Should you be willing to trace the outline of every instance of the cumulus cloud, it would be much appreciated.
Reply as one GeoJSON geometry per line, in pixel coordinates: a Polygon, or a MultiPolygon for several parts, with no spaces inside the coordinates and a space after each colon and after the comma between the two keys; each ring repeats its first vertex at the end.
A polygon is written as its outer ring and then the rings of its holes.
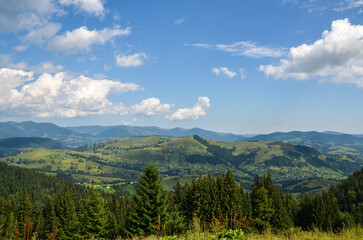
{"type": "Polygon", "coordinates": [[[102,1],[100,0],[59,0],[60,4],[67,6],[73,5],[78,11],[84,12],[90,14],[92,14],[99,17],[103,17],[105,13],[105,9],[102,1]]]}
{"type": "Polygon", "coordinates": [[[248,41],[241,41],[236,43],[228,44],[215,44],[217,45],[209,44],[198,43],[196,44],[185,44],[185,46],[192,46],[201,48],[205,48],[209,49],[218,50],[230,53],[234,55],[239,55],[253,58],[274,57],[281,57],[285,54],[285,50],[281,48],[273,48],[262,46],[257,46],[256,43],[248,41]]]}
{"type": "Polygon", "coordinates": [[[139,103],[134,105],[129,109],[129,113],[135,115],[140,115],[151,116],[160,114],[164,114],[170,111],[171,105],[169,104],[161,104],[160,100],[157,98],[152,97],[144,100],[139,103]]]}
{"type": "Polygon", "coordinates": [[[28,34],[21,38],[21,41],[26,45],[20,45],[16,47],[16,50],[21,51],[25,50],[27,46],[28,45],[32,44],[36,44],[40,46],[42,46],[46,40],[48,40],[54,37],[61,28],[61,24],[57,23],[49,22],[49,23],[39,28],[30,31],[28,34]]]}
{"type": "Polygon", "coordinates": [[[212,67],[212,72],[214,72],[218,77],[221,74],[227,77],[228,78],[232,78],[236,76],[237,74],[237,73],[230,70],[226,67],[218,67],[220,68],[215,67],[213,69],[212,67]]]}
{"type": "Polygon", "coordinates": [[[347,83],[354,83],[363,88],[363,25],[352,25],[347,18],[343,20],[337,20],[332,22],[331,31],[325,30],[322,35],[322,38],[316,41],[312,44],[305,44],[291,48],[287,59],[280,60],[280,64],[276,66],[270,65],[260,65],[259,70],[264,72],[266,76],[272,76],[276,78],[294,78],[302,80],[315,76],[320,77],[325,77],[334,82],[347,83]]]}
{"type": "Polygon", "coordinates": [[[35,72],[40,73],[56,73],[62,71],[64,68],[64,66],[60,65],[56,65],[51,62],[42,62],[37,65],[29,68],[30,69],[35,72]]]}
{"type": "Polygon", "coordinates": [[[13,54],[0,54],[0,66],[15,69],[19,69],[21,70],[26,69],[28,68],[28,64],[26,62],[22,62],[14,63],[12,62],[12,58],[13,54]]]}
{"type": "Polygon", "coordinates": [[[144,63],[144,59],[148,58],[146,57],[148,56],[144,53],[134,53],[136,54],[128,55],[117,55],[116,58],[116,65],[120,67],[135,67],[142,66],[144,63]]]}
{"type": "Polygon", "coordinates": [[[62,72],[52,75],[45,73],[38,77],[35,81],[24,84],[24,83],[33,79],[33,72],[26,72],[21,70],[17,70],[2,68],[0,71],[0,84],[5,87],[1,88],[2,97],[0,103],[0,110],[8,110],[20,114],[25,114],[40,117],[51,117],[55,116],[64,117],[71,117],[104,114],[113,114],[122,113],[125,109],[122,103],[112,103],[107,97],[114,94],[121,94],[130,91],[136,91],[141,88],[133,83],[122,83],[117,81],[107,80],[96,80],[84,76],[72,77],[62,72]]]}
{"type": "Polygon", "coordinates": [[[111,29],[109,28],[105,28],[102,30],[88,30],[86,26],[81,27],[71,31],[67,31],[64,35],[56,36],[48,45],[48,50],[61,51],[68,53],[66,54],[71,54],[76,53],[80,51],[90,51],[91,45],[97,44],[102,45],[113,38],[117,36],[122,36],[130,34],[130,27],[125,29],[115,28],[111,29]]]}
{"type": "Polygon", "coordinates": [[[33,80],[33,72],[26,72],[22,70],[19,70],[7,68],[1,68],[0,71],[0,86],[1,84],[0,93],[1,96],[0,101],[0,110],[4,110],[9,102],[14,101],[10,98],[18,92],[14,89],[17,87],[28,81],[33,80]]]}
{"type": "Polygon", "coordinates": [[[35,28],[41,27],[47,24],[48,20],[52,17],[53,14],[62,14],[63,11],[57,6],[53,0],[14,0],[10,1],[0,1],[0,32],[15,32],[23,30],[31,31],[35,28]]]}
{"type": "Polygon", "coordinates": [[[177,111],[170,115],[165,116],[165,118],[173,121],[176,120],[180,120],[197,119],[202,116],[206,116],[206,111],[210,106],[210,101],[208,97],[199,97],[197,103],[191,108],[186,108],[178,109],[177,111]]]}

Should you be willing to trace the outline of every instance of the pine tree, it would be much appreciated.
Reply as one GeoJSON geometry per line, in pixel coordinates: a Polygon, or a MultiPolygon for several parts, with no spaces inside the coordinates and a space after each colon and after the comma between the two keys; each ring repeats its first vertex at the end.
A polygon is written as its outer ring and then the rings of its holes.
{"type": "Polygon", "coordinates": [[[19,206],[17,212],[18,228],[20,233],[23,234],[24,229],[24,225],[28,223],[28,219],[31,218],[32,212],[32,205],[31,203],[26,189],[24,189],[19,206]]]}
{"type": "MultiPolygon", "coordinates": [[[[256,177],[255,183],[252,188],[251,202],[252,208],[252,215],[254,219],[254,225],[259,231],[263,231],[267,229],[270,225],[271,218],[272,218],[274,213],[273,204],[273,199],[269,196],[270,192],[267,188],[266,190],[265,186],[264,181],[260,182],[258,175],[256,177]]],[[[265,178],[262,179],[264,180],[265,178]]]]}
{"type": "Polygon", "coordinates": [[[49,196],[48,196],[46,204],[43,210],[43,218],[44,222],[43,226],[44,226],[42,233],[42,237],[43,239],[47,239],[51,234],[54,230],[56,225],[57,225],[57,221],[56,217],[55,210],[52,198],[49,196]]]}
{"type": "Polygon", "coordinates": [[[60,200],[57,204],[58,208],[56,212],[57,212],[60,226],[59,227],[59,231],[57,235],[62,239],[74,239],[78,237],[78,233],[79,227],[78,229],[79,222],[78,222],[77,201],[76,194],[74,188],[69,189],[67,185],[65,185],[65,188],[60,200]]]}
{"type": "MultiPolygon", "coordinates": [[[[158,223],[159,225],[158,219],[159,215],[160,217],[161,224],[165,224],[166,214],[165,197],[163,193],[163,188],[162,181],[157,169],[153,164],[148,164],[144,172],[141,176],[139,183],[138,181],[137,195],[135,199],[136,203],[136,207],[130,218],[128,229],[128,232],[131,234],[148,235],[157,233],[158,223]]],[[[163,226],[159,226],[160,228],[163,226]]]]}
{"type": "Polygon", "coordinates": [[[82,213],[80,221],[81,225],[81,229],[82,237],[87,238],[97,238],[103,232],[106,222],[106,218],[104,206],[104,200],[99,192],[92,188],[90,188],[85,190],[83,198],[81,203],[82,209],[82,213]]]}

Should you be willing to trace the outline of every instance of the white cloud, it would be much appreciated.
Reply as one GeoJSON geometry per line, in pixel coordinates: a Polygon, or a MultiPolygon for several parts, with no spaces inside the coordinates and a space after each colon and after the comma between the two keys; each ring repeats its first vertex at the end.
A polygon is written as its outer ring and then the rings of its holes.
{"type": "MultiPolygon", "coordinates": [[[[21,38],[22,42],[27,45],[34,44],[38,44],[36,45],[42,46],[45,41],[50,39],[54,37],[61,28],[61,23],[56,23],[50,22],[45,25],[39,28],[30,31],[28,34],[21,38]]],[[[24,45],[22,45],[17,47],[17,51],[18,50],[22,51],[22,49],[18,49],[18,48],[23,46],[24,48],[24,45]]]]}
{"type": "Polygon", "coordinates": [[[333,9],[333,10],[338,11],[343,11],[352,9],[362,7],[363,5],[363,0],[345,0],[345,1],[340,3],[341,6],[333,9]]]}
{"type": "Polygon", "coordinates": [[[31,70],[38,73],[56,73],[62,71],[64,68],[64,66],[60,65],[55,65],[51,62],[43,62],[35,66],[29,68],[31,69],[31,70]]]}
{"type": "Polygon", "coordinates": [[[11,60],[11,59],[13,55],[9,54],[0,54],[0,66],[6,67],[11,69],[26,70],[30,70],[37,73],[54,73],[62,71],[65,67],[61,65],[56,65],[51,62],[42,62],[37,65],[33,66],[28,66],[28,63],[24,62],[14,63],[11,60]]]}
{"type": "Polygon", "coordinates": [[[105,28],[99,31],[97,30],[88,30],[86,26],[83,26],[79,28],[72,31],[68,31],[64,34],[60,36],[56,36],[48,45],[49,50],[61,51],[65,52],[69,54],[76,53],[80,51],[90,51],[91,45],[97,44],[102,45],[111,39],[117,36],[130,35],[130,27],[125,29],[115,28],[111,29],[109,28],[105,28]]]}
{"type": "Polygon", "coordinates": [[[186,108],[178,109],[177,111],[170,115],[165,116],[165,118],[173,121],[176,120],[180,120],[197,119],[202,116],[206,116],[206,111],[210,106],[210,101],[208,97],[199,97],[197,103],[191,108],[186,108]]]}
{"type": "Polygon", "coordinates": [[[241,79],[245,79],[246,77],[246,73],[245,69],[241,68],[240,67],[239,71],[241,79]]]}
{"type": "Polygon", "coordinates": [[[179,25],[183,24],[185,22],[185,18],[183,17],[175,20],[174,19],[174,24],[179,25]]]}
{"type": "Polygon", "coordinates": [[[15,32],[23,30],[26,30],[30,31],[34,28],[39,28],[47,24],[48,20],[52,17],[53,14],[62,14],[62,10],[58,8],[53,0],[13,0],[11,1],[0,1],[0,32],[15,32]]]}
{"type": "Polygon", "coordinates": [[[316,76],[329,78],[332,82],[349,83],[354,83],[363,88],[363,25],[352,25],[347,18],[343,20],[337,20],[332,22],[331,31],[323,31],[322,38],[309,45],[305,44],[290,49],[288,59],[284,59],[280,60],[280,65],[276,66],[270,65],[260,65],[259,70],[264,72],[268,76],[272,76],[276,78],[296,78],[302,80],[316,76]]]}
{"type": "Polygon", "coordinates": [[[285,54],[285,50],[281,48],[273,48],[262,46],[257,46],[256,43],[248,41],[241,41],[231,44],[215,44],[217,45],[209,44],[198,43],[196,44],[185,44],[185,46],[191,46],[216,50],[224,51],[230,53],[234,55],[240,55],[253,58],[274,57],[281,57],[285,54]]]}
{"type": "Polygon", "coordinates": [[[11,59],[13,55],[11,54],[0,54],[0,66],[9,68],[23,70],[21,69],[26,69],[28,68],[28,64],[25,62],[23,62],[13,63],[11,59]]]}
{"type": "Polygon", "coordinates": [[[0,84],[6,86],[1,88],[2,97],[0,103],[0,109],[9,111],[15,114],[22,114],[31,115],[39,117],[51,117],[55,116],[64,117],[71,117],[102,114],[119,114],[126,110],[121,102],[113,103],[107,97],[113,94],[121,94],[130,91],[136,91],[141,88],[133,83],[124,83],[108,80],[96,80],[81,75],[75,78],[61,72],[54,75],[47,74],[43,74],[34,81],[27,84],[22,84],[33,79],[33,73],[3,68],[0,71],[0,84]]]}
{"type": "Polygon", "coordinates": [[[74,5],[75,8],[79,11],[85,12],[89,14],[94,14],[94,15],[99,17],[103,17],[105,13],[105,9],[103,3],[103,1],[99,0],[59,0],[60,4],[67,6],[74,5]]]}
{"type": "Polygon", "coordinates": [[[1,68],[0,71],[0,86],[1,84],[0,93],[1,96],[0,101],[0,110],[4,110],[8,104],[8,102],[13,101],[12,96],[16,95],[17,91],[14,89],[17,87],[28,81],[34,80],[33,79],[33,72],[26,72],[22,70],[19,70],[7,68],[1,68]]]}
{"type": "Polygon", "coordinates": [[[135,67],[142,66],[144,63],[144,59],[148,58],[146,57],[148,56],[144,53],[136,53],[132,55],[117,55],[116,58],[116,65],[120,67],[135,67]]]}
{"type": "Polygon", "coordinates": [[[236,76],[237,74],[237,73],[230,70],[226,67],[218,67],[220,68],[215,67],[213,69],[212,67],[212,72],[214,72],[218,77],[221,74],[227,77],[228,78],[232,78],[236,76]]]}
{"type": "Polygon", "coordinates": [[[164,114],[170,111],[171,105],[169,104],[161,104],[160,100],[157,98],[152,97],[144,100],[139,103],[134,105],[129,109],[129,113],[135,115],[140,115],[151,116],[160,114],[164,114]]]}

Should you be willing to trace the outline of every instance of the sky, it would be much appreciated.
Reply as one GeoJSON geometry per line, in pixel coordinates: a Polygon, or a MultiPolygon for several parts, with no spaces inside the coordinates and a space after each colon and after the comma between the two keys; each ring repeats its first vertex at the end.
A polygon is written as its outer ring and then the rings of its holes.
{"type": "Polygon", "coordinates": [[[0,121],[22,121],[51,122],[61,126],[102,125],[124,125],[192,128],[197,127],[215,131],[242,134],[255,134],[279,131],[336,131],[348,133],[363,133],[363,0],[357,0],[182,0],[25,0],[0,0],[0,121]]]}

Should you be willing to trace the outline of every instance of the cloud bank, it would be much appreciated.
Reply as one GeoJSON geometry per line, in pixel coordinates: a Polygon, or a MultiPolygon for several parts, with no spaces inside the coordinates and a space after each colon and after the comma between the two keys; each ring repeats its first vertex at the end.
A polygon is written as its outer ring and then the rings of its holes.
{"type": "Polygon", "coordinates": [[[39,76],[35,81],[25,84],[23,84],[34,79],[33,72],[28,72],[6,68],[0,69],[0,83],[2,86],[1,91],[0,110],[12,110],[17,113],[31,115],[39,117],[70,117],[105,114],[113,114],[122,113],[125,109],[122,103],[112,103],[107,97],[114,94],[121,94],[130,91],[136,91],[141,88],[133,83],[124,83],[108,80],[95,80],[81,75],[77,77],[72,77],[62,72],[52,75],[45,73],[39,76]],[[17,90],[18,86],[21,89],[17,90]]]}

